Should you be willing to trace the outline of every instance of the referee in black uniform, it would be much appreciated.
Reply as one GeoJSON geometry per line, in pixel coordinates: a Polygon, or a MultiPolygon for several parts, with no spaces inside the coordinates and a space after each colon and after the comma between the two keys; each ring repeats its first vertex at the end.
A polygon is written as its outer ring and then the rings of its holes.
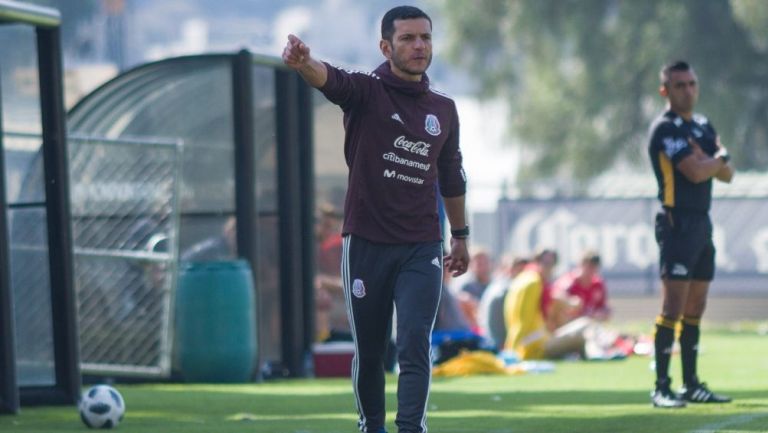
{"type": "Polygon", "coordinates": [[[686,403],[729,403],[731,398],[711,392],[697,376],[696,367],[700,330],[699,324],[705,308],[708,290],[715,271],[715,250],[712,238],[712,224],[708,214],[712,195],[712,178],[729,183],[734,174],[729,155],[711,123],[703,116],[693,112],[699,94],[697,78],[693,68],[685,62],[678,61],[663,67],[660,74],[661,85],[658,93],[668,101],[667,110],[653,122],[650,132],[649,154],[657,180],[662,210],[657,214],[655,224],[656,238],[660,248],[660,267],[663,301],[661,314],[656,319],[655,347],[656,373],[655,389],[651,395],[654,407],[671,408],[685,407],[686,403]],[[682,319],[682,330],[679,337],[681,354],[683,386],[679,394],[673,393],[670,388],[669,365],[676,327],[682,319]]]}

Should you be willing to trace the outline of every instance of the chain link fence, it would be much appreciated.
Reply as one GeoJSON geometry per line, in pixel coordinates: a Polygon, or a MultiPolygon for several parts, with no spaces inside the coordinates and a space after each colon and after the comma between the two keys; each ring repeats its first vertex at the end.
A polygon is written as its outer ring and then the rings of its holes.
{"type": "Polygon", "coordinates": [[[16,356],[19,384],[23,386],[49,386],[55,383],[55,371],[53,347],[53,328],[50,283],[46,208],[40,149],[41,139],[39,134],[34,133],[5,131],[3,135],[6,193],[8,203],[7,216],[8,220],[10,264],[9,275],[13,293],[16,340],[16,356]]]}
{"type": "Polygon", "coordinates": [[[75,287],[77,291],[82,369],[84,373],[147,376],[168,376],[171,365],[172,296],[176,277],[178,249],[178,209],[181,142],[156,139],[119,140],[71,135],[68,139],[70,154],[72,230],[74,249],[75,287]]]}

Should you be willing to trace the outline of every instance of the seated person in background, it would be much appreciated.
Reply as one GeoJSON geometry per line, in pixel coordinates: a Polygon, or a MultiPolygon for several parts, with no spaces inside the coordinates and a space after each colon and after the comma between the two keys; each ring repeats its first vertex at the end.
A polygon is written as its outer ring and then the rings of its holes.
{"type": "Polygon", "coordinates": [[[237,240],[236,231],[237,224],[235,216],[230,216],[225,220],[220,234],[205,239],[193,245],[182,253],[180,257],[181,261],[192,261],[196,262],[207,261],[230,260],[236,258],[237,254],[237,240]]]}
{"type": "Polygon", "coordinates": [[[323,203],[318,206],[315,225],[316,247],[315,257],[316,261],[315,290],[316,308],[315,314],[316,324],[316,340],[320,342],[341,341],[352,341],[352,337],[347,316],[341,277],[342,239],[341,235],[343,219],[342,214],[331,203],[323,203]]]}
{"type": "Polygon", "coordinates": [[[496,275],[481,297],[478,309],[478,320],[481,333],[492,340],[497,350],[501,350],[506,338],[506,329],[504,319],[504,299],[512,281],[524,268],[528,264],[529,260],[523,257],[514,257],[510,255],[505,255],[502,259],[496,275]]]}
{"type": "Polygon", "coordinates": [[[433,329],[434,331],[447,332],[459,331],[460,332],[472,332],[471,326],[462,312],[458,302],[452,292],[449,288],[452,281],[451,271],[447,267],[443,267],[443,281],[436,319],[433,329]]]}
{"type": "Polygon", "coordinates": [[[533,261],[513,280],[504,302],[504,315],[507,333],[504,349],[516,352],[521,360],[540,359],[557,359],[573,353],[583,354],[585,342],[584,332],[591,321],[575,321],[550,333],[545,324],[542,303],[545,286],[549,284],[552,274],[557,262],[557,252],[545,248],[535,256],[533,261]]]}
{"type": "Polygon", "coordinates": [[[492,260],[489,253],[484,248],[476,248],[472,253],[468,275],[468,279],[461,285],[460,290],[471,295],[474,299],[479,300],[486,288],[491,282],[492,278],[493,266],[492,260]]]}
{"type": "Polygon", "coordinates": [[[481,337],[475,333],[462,310],[450,287],[452,280],[451,272],[448,267],[443,267],[443,284],[435,322],[432,334],[432,351],[433,363],[439,364],[457,355],[463,350],[477,350],[480,346],[481,337]]]}
{"type": "Polygon", "coordinates": [[[583,255],[579,266],[557,279],[552,288],[552,300],[545,313],[549,329],[553,330],[579,317],[587,317],[601,322],[610,319],[610,310],[607,304],[607,293],[604,281],[600,274],[600,256],[594,251],[586,251],[583,255]]]}
{"type": "Polygon", "coordinates": [[[484,248],[475,248],[472,253],[466,280],[453,293],[463,314],[473,331],[479,332],[480,328],[478,320],[478,306],[483,293],[491,282],[492,278],[493,264],[489,253],[484,248]]]}

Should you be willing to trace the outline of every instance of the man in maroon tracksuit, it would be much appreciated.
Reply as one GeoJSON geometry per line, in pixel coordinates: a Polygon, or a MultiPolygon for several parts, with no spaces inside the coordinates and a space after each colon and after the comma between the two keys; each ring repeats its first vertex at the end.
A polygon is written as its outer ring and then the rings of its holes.
{"type": "Polygon", "coordinates": [[[290,34],[283,55],[283,61],[344,111],[345,135],[344,152],[349,171],[349,181],[344,213],[342,275],[348,315],[356,349],[351,372],[362,432],[385,432],[384,382],[383,359],[394,307],[397,313],[397,352],[399,365],[397,425],[399,432],[426,432],[426,405],[431,378],[430,338],[440,296],[443,265],[457,276],[466,271],[469,260],[466,243],[469,230],[466,223],[464,199],[466,184],[458,142],[459,126],[455,103],[449,98],[432,90],[425,72],[432,58],[431,20],[422,10],[403,5],[387,12],[382,20],[381,50],[387,61],[370,73],[343,70],[311,58],[309,46],[290,34]],[[452,234],[450,252],[444,258],[438,213],[438,193],[442,195],[452,234]]]}

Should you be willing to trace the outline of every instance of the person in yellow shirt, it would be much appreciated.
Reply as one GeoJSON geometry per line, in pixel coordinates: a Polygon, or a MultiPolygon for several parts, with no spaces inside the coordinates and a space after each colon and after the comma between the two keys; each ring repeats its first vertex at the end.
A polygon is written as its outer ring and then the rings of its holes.
{"type": "Polygon", "coordinates": [[[572,353],[583,355],[585,343],[584,332],[592,324],[588,318],[577,319],[549,334],[543,312],[543,299],[546,290],[551,281],[554,269],[557,263],[557,253],[553,250],[545,249],[536,255],[534,259],[512,282],[504,302],[504,315],[507,333],[504,349],[516,352],[521,360],[540,359],[556,359],[572,353]]]}

